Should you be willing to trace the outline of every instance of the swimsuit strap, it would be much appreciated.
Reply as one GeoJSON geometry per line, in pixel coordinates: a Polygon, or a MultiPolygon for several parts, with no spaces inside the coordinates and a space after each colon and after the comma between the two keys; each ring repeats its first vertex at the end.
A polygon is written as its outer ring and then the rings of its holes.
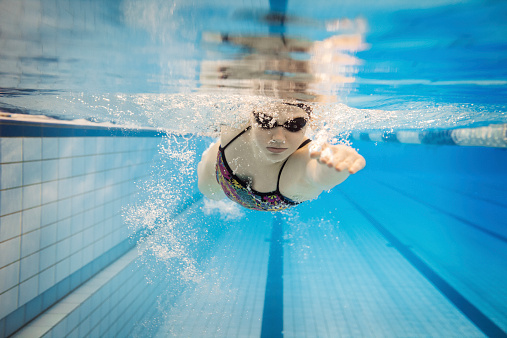
{"type": "Polygon", "coordinates": [[[236,136],[228,143],[223,147],[221,147],[222,150],[226,150],[224,149],[228,146],[234,141],[250,129],[251,129],[251,126],[249,126],[241,132],[236,136]]]}
{"type": "MultiPolygon", "coordinates": [[[[287,158],[282,165],[282,166],[279,172],[277,183],[276,192],[280,193],[279,189],[279,185],[282,172],[284,167],[288,160],[288,158],[287,158]]],[[[305,146],[312,141],[310,140],[312,139],[308,139],[304,141],[298,148],[299,149],[305,146]]]]}
{"type": "Polygon", "coordinates": [[[313,140],[310,139],[308,139],[304,141],[298,148],[299,149],[305,146],[313,140]]]}

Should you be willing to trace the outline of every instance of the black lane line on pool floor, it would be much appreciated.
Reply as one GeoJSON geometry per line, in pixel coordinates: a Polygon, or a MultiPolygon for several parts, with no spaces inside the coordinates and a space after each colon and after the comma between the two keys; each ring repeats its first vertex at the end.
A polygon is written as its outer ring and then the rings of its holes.
{"type": "Polygon", "coordinates": [[[268,264],[268,270],[265,293],[263,315],[262,319],[261,338],[274,337],[283,337],[283,222],[280,216],[275,214],[273,219],[268,264]]]}
{"type": "Polygon", "coordinates": [[[372,216],[364,209],[347,195],[341,192],[346,199],[357,208],[360,213],[367,219],[402,256],[406,259],[451,302],[477,327],[488,337],[507,337],[505,332],[455,289],[433,270],[421,259],[384,227],[372,216]]]}

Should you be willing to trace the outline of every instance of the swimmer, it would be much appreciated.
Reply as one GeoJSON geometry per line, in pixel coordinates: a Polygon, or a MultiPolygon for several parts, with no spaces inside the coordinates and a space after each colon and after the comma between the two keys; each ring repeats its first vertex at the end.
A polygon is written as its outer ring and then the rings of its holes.
{"type": "Polygon", "coordinates": [[[279,211],[317,197],[324,191],[329,190],[346,180],[350,174],[354,174],[365,167],[365,159],[349,146],[324,144],[311,150],[309,146],[310,140],[305,136],[307,125],[311,116],[311,107],[302,103],[282,102],[252,112],[249,121],[239,128],[222,128],[220,141],[213,144],[204,152],[198,167],[198,187],[205,196],[214,200],[220,200],[226,197],[246,208],[265,211],[279,211]]]}

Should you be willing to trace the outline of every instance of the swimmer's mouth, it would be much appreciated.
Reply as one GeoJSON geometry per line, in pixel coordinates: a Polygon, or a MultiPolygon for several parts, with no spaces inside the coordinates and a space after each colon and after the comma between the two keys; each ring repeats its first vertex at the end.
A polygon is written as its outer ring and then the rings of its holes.
{"type": "Polygon", "coordinates": [[[273,153],[281,153],[283,152],[288,149],[286,148],[279,148],[271,147],[267,147],[267,150],[273,153]]]}

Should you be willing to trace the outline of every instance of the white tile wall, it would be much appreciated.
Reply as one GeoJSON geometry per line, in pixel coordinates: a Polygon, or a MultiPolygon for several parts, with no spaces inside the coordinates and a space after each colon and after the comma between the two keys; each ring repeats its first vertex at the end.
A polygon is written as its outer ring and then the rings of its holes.
{"type": "Polygon", "coordinates": [[[40,138],[23,138],[23,161],[25,161],[40,160],[42,156],[42,139],[40,138]]]}
{"type": "Polygon", "coordinates": [[[2,165],[1,170],[1,189],[6,189],[10,188],[22,186],[22,176],[18,173],[20,173],[23,167],[21,163],[11,163],[2,165]]]}
{"type": "Polygon", "coordinates": [[[2,138],[0,141],[0,163],[18,162],[22,160],[22,138],[2,138]]]}
{"type": "Polygon", "coordinates": [[[3,304],[0,308],[0,317],[4,317],[15,310],[18,306],[18,301],[19,287],[18,285],[14,287],[5,292],[0,294],[0,304],[3,304]]]}
{"type": "MultiPolygon", "coordinates": [[[[131,201],[136,191],[135,180],[147,173],[153,158],[158,152],[159,138],[90,137],[28,138],[0,138],[0,304],[0,320],[24,304],[28,303],[67,277],[126,239],[129,233],[124,228],[120,207],[131,201]]],[[[80,330],[89,332],[92,328],[83,323],[80,330]]]]}
{"type": "Polygon", "coordinates": [[[0,251],[3,255],[0,255],[0,267],[3,267],[9,264],[11,264],[20,259],[20,255],[21,239],[19,236],[14,238],[10,239],[0,243],[0,251]]]}
{"type": "Polygon", "coordinates": [[[2,216],[17,212],[22,210],[22,188],[13,188],[15,189],[0,190],[0,216],[2,216]]]}
{"type": "Polygon", "coordinates": [[[19,261],[14,263],[6,266],[0,269],[0,294],[19,284],[19,269],[20,265],[19,261]]]}
{"type": "Polygon", "coordinates": [[[0,217],[0,243],[6,240],[19,236],[21,233],[21,214],[20,212],[0,217]]]}

